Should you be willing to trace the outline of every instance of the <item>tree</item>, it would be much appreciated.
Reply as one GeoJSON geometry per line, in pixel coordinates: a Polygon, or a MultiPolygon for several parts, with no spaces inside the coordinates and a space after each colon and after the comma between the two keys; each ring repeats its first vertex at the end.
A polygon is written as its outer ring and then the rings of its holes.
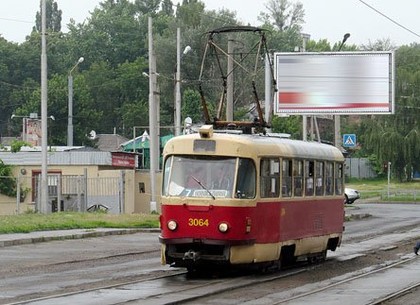
{"type": "Polygon", "coordinates": [[[184,91],[182,109],[182,119],[185,120],[189,116],[192,120],[194,124],[200,123],[204,123],[204,119],[202,113],[203,113],[201,109],[202,109],[201,105],[200,94],[196,91],[189,89],[184,91]]]}
{"type": "Polygon", "coordinates": [[[139,57],[143,57],[147,55],[147,50],[146,46],[147,38],[147,16],[141,12],[139,6],[127,0],[107,0],[100,3],[98,7],[92,12],[88,22],[81,24],[70,23],[69,27],[69,35],[67,36],[69,52],[71,53],[72,62],[81,56],[85,58],[85,63],[92,63],[102,61],[108,63],[111,67],[115,67],[126,61],[132,62],[139,57]]]}
{"type": "Polygon", "coordinates": [[[189,27],[196,28],[201,24],[202,16],[204,12],[205,5],[201,1],[197,0],[183,0],[182,5],[178,4],[176,12],[176,18],[181,21],[185,25],[189,27]]]}
{"type": "Polygon", "coordinates": [[[420,45],[413,45],[409,47],[402,47],[396,51],[397,73],[396,71],[395,98],[395,114],[386,116],[375,116],[362,122],[363,132],[361,136],[361,141],[364,151],[367,155],[376,155],[380,164],[391,162],[393,174],[401,181],[411,180],[412,171],[420,169],[420,88],[420,60],[420,45]]]}
{"type": "Polygon", "coordinates": [[[364,45],[363,43],[360,47],[360,49],[366,51],[387,51],[391,50],[396,49],[396,46],[391,42],[392,41],[388,38],[384,39],[380,39],[374,42],[372,42],[369,40],[368,44],[364,45]]]}
{"type": "MultiPolygon", "coordinates": [[[[139,9],[141,13],[145,15],[148,14],[152,15],[156,15],[157,12],[162,1],[163,0],[136,0],[135,3],[136,5],[139,9]]],[[[167,8],[168,3],[164,3],[166,4],[166,10],[167,8]]]]}
{"type": "Polygon", "coordinates": [[[9,165],[5,165],[3,161],[1,159],[0,161],[0,193],[10,197],[16,196],[17,185],[15,180],[12,175],[12,167],[9,165]]]}
{"type": "Polygon", "coordinates": [[[283,32],[287,31],[291,31],[300,32],[302,28],[302,24],[304,23],[304,18],[305,14],[302,3],[298,2],[294,3],[288,0],[268,0],[265,6],[269,13],[261,13],[259,19],[265,23],[274,25],[278,31],[283,32]]]}
{"type": "Polygon", "coordinates": [[[162,3],[162,11],[161,9],[162,14],[169,16],[173,16],[174,15],[173,2],[170,0],[163,0],[162,3]]]}
{"type": "Polygon", "coordinates": [[[294,116],[284,117],[274,116],[271,123],[271,128],[273,132],[277,133],[281,133],[290,134],[292,139],[298,139],[301,137],[302,131],[302,127],[301,118],[298,116],[292,115],[294,116]]]}
{"type": "MultiPolygon", "coordinates": [[[[46,0],[46,29],[51,31],[54,32],[61,32],[62,11],[58,9],[58,4],[54,1],[56,0],[46,0]]],[[[36,24],[33,30],[39,33],[41,32],[42,25],[41,24],[41,9],[42,1],[40,1],[40,11],[36,13],[36,24]]]]}

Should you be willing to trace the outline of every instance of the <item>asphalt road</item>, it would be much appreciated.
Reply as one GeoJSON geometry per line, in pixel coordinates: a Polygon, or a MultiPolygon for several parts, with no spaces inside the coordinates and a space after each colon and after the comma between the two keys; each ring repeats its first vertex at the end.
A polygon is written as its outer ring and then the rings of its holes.
{"type": "MultiPolygon", "coordinates": [[[[22,245],[0,247],[0,304],[7,304],[9,298],[15,298],[22,295],[64,289],[72,289],[79,287],[89,287],[93,283],[100,282],[104,283],[126,278],[130,279],[166,271],[171,269],[160,264],[160,246],[157,232],[141,232],[130,234],[108,235],[102,232],[98,237],[82,238],[95,235],[93,230],[80,231],[68,240],[55,240],[41,243],[43,234],[50,236],[44,240],[53,239],[60,232],[38,232],[34,243],[31,242],[31,234],[21,235],[22,245]]],[[[357,204],[347,209],[346,214],[353,214],[353,220],[345,224],[346,228],[342,245],[337,252],[329,253],[329,257],[343,259],[348,259],[370,249],[376,249],[405,240],[420,240],[420,204],[357,204]],[[369,239],[373,236],[378,236],[374,239],[369,239]]]]}

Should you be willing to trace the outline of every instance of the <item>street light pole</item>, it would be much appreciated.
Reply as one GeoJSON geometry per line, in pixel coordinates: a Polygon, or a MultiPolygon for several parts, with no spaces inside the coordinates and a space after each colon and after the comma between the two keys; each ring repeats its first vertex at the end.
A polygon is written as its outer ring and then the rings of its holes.
{"type": "Polygon", "coordinates": [[[73,78],[72,73],[75,68],[81,63],[84,61],[84,57],[80,57],[77,62],[69,72],[68,77],[68,118],[67,139],[67,146],[73,146],[73,78]]]}
{"type": "MultiPolygon", "coordinates": [[[[340,147],[342,142],[341,135],[341,119],[340,115],[334,115],[334,144],[336,147],[340,147]]],[[[350,36],[349,32],[348,34],[347,32],[343,37],[343,39],[338,49],[338,51],[342,51],[341,50],[347,40],[350,36]]]]}
{"type": "Polygon", "coordinates": [[[181,79],[181,57],[186,54],[191,50],[191,46],[186,46],[184,50],[181,55],[181,33],[180,28],[177,28],[177,60],[175,78],[175,131],[175,135],[178,136],[181,134],[181,91],[180,87],[181,79]]]}

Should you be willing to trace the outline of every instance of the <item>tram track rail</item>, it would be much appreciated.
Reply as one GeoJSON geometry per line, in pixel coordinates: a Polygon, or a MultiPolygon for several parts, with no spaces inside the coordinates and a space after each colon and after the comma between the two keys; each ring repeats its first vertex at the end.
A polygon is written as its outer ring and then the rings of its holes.
{"type": "MultiPolygon", "coordinates": [[[[273,282],[274,286],[285,278],[295,282],[295,277],[308,272],[317,272],[324,267],[324,263],[312,265],[301,263],[294,267],[276,272],[263,274],[229,275],[224,274],[220,275],[192,275],[183,270],[175,269],[160,270],[164,274],[151,272],[143,275],[142,278],[124,279],[125,278],[115,279],[115,283],[93,283],[94,287],[90,288],[86,287],[81,291],[52,292],[48,295],[40,296],[33,295],[21,296],[20,300],[3,304],[15,305],[20,304],[34,304],[38,305],[61,304],[87,304],[94,298],[104,299],[104,304],[136,304],[140,303],[145,305],[150,304],[205,304],[209,300],[223,299],[225,294],[230,294],[236,291],[240,294],[241,289],[246,290],[249,286],[256,290],[259,285],[263,285],[273,282]],[[105,302],[110,294],[115,298],[115,294],[119,295],[113,302],[105,302]]],[[[412,257],[402,259],[398,261],[387,262],[386,265],[372,266],[351,273],[345,274],[346,278],[341,280],[328,279],[335,282],[302,293],[298,293],[290,297],[283,297],[276,302],[271,302],[266,304],[291,304],[304,301],[306,297],[328,290],[361,278],[409,263],[416,258],[412,257]]],[[[411,286],[396,293],[394,297],[418,286],[411,286]]],[[[374,303],[368,305],[385,304],[389,298],[385,298],[374,303]]]]}
{"type": "MultiPolygon", "coordinates": [[[[105,297],[114,291],[120,293],[120,298],[111,304],[129,304],[139,302],[144,305],[151,304],[163,304],[167,305],[184,304],[205,304],[204,300],[229,292],[242,289],[292,277],[315,268],[311,265],[302,266],[270,274],[256,275],[251,275],[217,278],[209,281],[209,277],[191,277],[184,271],[176,271],[172,274],[151,278],[146,278],[139,280],[132,280],[109,285],[105,285],[91,289],[82,291],[67,293],[60,293],[38,298],[34,298],[8,304],[12,305],[25,304],[62,304],[64,299],[66,303],[75,303],[84,304],[83,300],[89,300],[94,295],[97,297],[105,297]],[[149,287],[158,287],[162,288],[165,283],[165,289],[154,289],[149,287]],[[130,290],[126,298],[122,295],[130,290]]],[[[375,268],[374,270],[366,271],[372,268],[367,268],[354,275],[327,285],[270,303],[274,305],[283,304],[297,304],[305,301],[306,297],[320,293],[368,276],[412,262],[416,258],[413,257],[409,258],[405,258],[395,262],[391,262],[385,266],[375,268]]],[[[364,303],[367,305],[375,305],[384,304],[392,298],[396,298],[405,293],[420,286],[420,283],[418,283],[370,303],[364,303]]]]}
{"type": "Polygon", "coordinates": [[[94,263],[99,264],[104,261],[113,260],[121,260],[128,259],[133,256],[138,257],[149,256],[151,255],[156,256],[160,254],[160,249],[158,250],[136,251],[132,251],[123,253],[119,253],[108,255],[78,259],[74,259],[70,261],[67,260],[50,263],[38,264],[39,265],[26,266],[22,268],[18,267],[13,267],[7,268],[7,266],[2,268],[1,272],[4,277],[9,273],[13,273],[15,274],[23,271],[27,272],[29,270],[38,270],[42,273],[46,268],[65,269],[69,269],[69,266],[76,266],[82,264],[94,263]]]}
{"type": "MultiPolygon", "coordinates": [[[[297,269],[293,269],[267,276],[260,277],[252,275],[236,277],[214,279],[210,281],[207,277],[194,277],[187,282],[189,283],[181,287],[175,285],[173,290],[168,288],[166,292],[159,291],[155,293],[151,290],[150,294],[139,299],[121,300],[113,304],[125,303],[132,301],[141,302],[141,304],[182,304],[197,300],[228,291],[241,288],[245,288],[252,285],[261,284],[272,281],[291,276],[306,271],[302,268],[297,269]]],[[[52,294],[47,296],[31,298],[10,303],[7,305],[36,304],[61,304],[60,299],[66,299],[68,303],[76,303],[79,298],[84,298],[89,299],[89,294],[94,293],[96,296],[105,290],[117,290],[124,291],[128,289],[127,286],[131,286],[136,285],[136,291],[144,291],[152,285],[161,286],[160,282],[166,282],[170,280],[177,282],[184,282],[188,275],[187,271],[174,271],[172,274],[151,278],[121,282],[116,284],[102,286],[80,291],[52,294]]]]}
{"type": "MultiPolygon", "coordinates": [[[[317,294],[324,291],[337,287],[341,285],[346,284],[359,279],[370,276],[374,274],[380,273],[389,269],[398,267],[404,264],[414,261],[417,257],[411,257],[409,258],[405,258],[401,260],[382,267],[377,268],[371,271],[349,277],[343,280],[335,282],[329,285],[324,286],[314,290],[303,293],[281,300],[277,302],[273,303],[273,305],[288,303],[291,301],[300,300],[307,296],[317,294]]],[[[420,282],[419,283],[404,289],[393,294],[380,300],[376,301],[366,304],[367,305],[375,305],[384,304],[384,302],[390,300],[391,297],[395,298],[409,290],[410,290],[419,286],[420,282]]]]}
{"type": "Polygon", "coordinates": [[[89,289],[86,289],[82,291],[76,291],[52,294],[40,297],[35,297],[21,296],[21,298],[25,298],[24,300],[6,303],[4,304],[11,305],[17,305],[38,303],[42,304],[42,302],[46,302],[51,301],[58,298],[67,298],[73,296],[80,295],[105,289],[111,289],[128,285],[137,284],[143,282],[158,280],[163,279],[169,279],[172,277],[176,277],[187,273],[183,271],[179,272],[174,271],[174,274],[166,275],[150,278],[131,280],[126,281],[117,283],[118,284],[102,285],[102,286],[89,289]]]}
{"type": "MultiPolygon", "coordinates": [[[[262,274],[247,273],[247,275],[221,275],[217,274],[200,276],[189,276],[185,271],[173,268],[161,268],[155,250],[143,251],[130,251],[126,253],[115,252],[109,255],[63,262],[64,266],[57,262],[50,264],[53,268],[52,272],[60,273],[63,269],[62,277],[67,277],[66,270],[76,269],[70,275],[80,272],[90,273],[96,270],[105,275],[110,271],[109,266],[122,262],[122,266],[113,269],[117,271],[123,266],[131,268],[132,272],[116,274],[112,273],[110,277],[97,277],[93,282],[83,281],[79,284],[60,282],[54,290],[44,291],[41,287],[38,293],[16,295],[12,298],[0,298],[0,304],[34,304],[38,305],[59,304],[92,304],[92,300],[103,300],[102,304],[211,304],[231,304],[236,301],[243,303],[253,304],[251,300],[258,299],[259,304],[275,304],[275,302],[260,302],[266,296],[276,290],[275,300],[281,303],[293,294],[297,296],[299,291],[298,287],[307,286],[313,288],[328,283],[338,283],[346,277],[350,281],[350,275],[360,275],[371,271],[380,272],[381,268],[391,269],[397,258],[407,257],[407,252],[412,251],[412,243],[419,238],[416,232],[404,232],[403,237],[396,243],[394,238],[380,243],[382,247],[361,247],[362,251],[351,259],[347,258],[353,249],[344,247],[338,255],[332,255],[325,263],[314,265],[303,264],[278,272],[262,274]],[[135,265],[123,263],[140,258],[143,262],[135,265]],[[117,294],[121,299],[110,301],[109,294],[117,294]],[[332,269],[338,268],[333,272],[324,272],[332,269]],[[132,294],[123,298],[125,293],[132,294]],[[95,269],[96,265],[101,268],[95,269]],[[287,293],[288,289],[293,292],[287,293]],[[133,295],[140,292],[138,296],[133,295]]],[[[44,263],[29,267],[36,274],[40,272],[44,263]]],[[[407,285],[408,289],[417,289],[412,285],[407,285]]],[[[385,298],[383,302],[378,304],[388,304],[385,298]]],[[[403,294],[405,290],[401,289],[399,293],[403,294]]],[[[402,258],[400,264],[405,263],[402,258]]],[[[290,299],[291,305],[294,299],[290,299]]],[[[16,277],[15,282],[20,279],[16,277]]]]}
{"type": "Polygon", "coordinates": [[[389,302],[402,297],[416,289],[420,288],[420,282],[416,284],[415,284],[400,290],[385,297],[368,304],[369,305],[385,305],[389,303],[389,302]]]}

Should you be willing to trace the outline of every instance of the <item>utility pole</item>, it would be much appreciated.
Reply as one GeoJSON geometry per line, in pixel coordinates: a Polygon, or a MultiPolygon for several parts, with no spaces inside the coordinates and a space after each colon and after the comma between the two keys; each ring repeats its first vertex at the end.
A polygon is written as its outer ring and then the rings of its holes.
{"type": "Polygon", "coordinates": [[[227,86],[226,107],[226,120],[229,121],[233,121],[233,86],[234,82],[233,67],[234,40],[230,39],[228,41],[228,49],[227,70],[227,86]]]}
{"type": "Polygon", "coordinates": [[[47,152],[48,148],[47,143],[48,139],[47,138],[48,134],[47,129],[47,121],[48,117],[47,112],[47,64],[46,41],[46,0],[42,0],[41,7],[41,125],[42,135],[41,144],[42,152],[41,181],[41,186],[40,199],[39,201],[40,205],[40,213],[48,213],[48,190],[47,177],[48,173],[47,162],[47,152]]]}
{"type": "Polygon", "coordinates": [[[75,68],[81,63],[84,61],[84,57],[80,57],[77,62],[72,68],[69,72],[68,77],[68,118],[67,139],[67,146],[73,146],[73,78],[72,73],[75,68]]]}
{"type": "Polygon", "coordinates": [[[179,136],[181,133],[181,95],[180,86],[181,78],[180,74],[181,58],[181,35],[180,28],[177,28],[177,63],[176,67],[175,84],[175,136],[179,136]]]}
{"type": "Polygon", "coordinates": [[[151,191],[150,212],[157,212],[156,195],[156,173],[158,169],[159,151],[155,147],[159,148],[159,141],[157,131],[157,114],[155,94],[156,94],[156,60],[154,52],[153,44],[152,27],[152,17],[148,17],[148,38],[149,48],[149,126],[150,138],[149,142],[150,146],[150,175],[151,191]]]}
{"type": "Polygon", "coordinates": [[[175,129],[175,136],[181,135],[181,78],[181,60],[184,55],[191,51],[191,46],[187,45],[181,54],[181,33],[180,28],[177,28],[177,61],[175,69],[175,111],[174,117],[175,129]]]}

